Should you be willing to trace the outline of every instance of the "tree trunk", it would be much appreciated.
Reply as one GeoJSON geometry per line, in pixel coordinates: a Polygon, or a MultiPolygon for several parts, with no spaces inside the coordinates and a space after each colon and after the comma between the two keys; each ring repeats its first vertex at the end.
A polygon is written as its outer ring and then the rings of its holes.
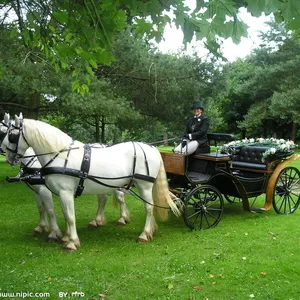
{"type": "Polygon", "coordinates": [[[38,93],[34,93],[30,98],[28,101],[28,109],[27,114],[25,117],[30,119],[34,119],[37,120],[38,118],[38,114],[41,101],[41,95],[38,93]]]}
{"type": "Polygon", "coordinates": [[[103,115],[101,118],[101,143],[105,143],[105,125],[106,125],[105,121],[105,117],[103,115]]]}
{"type": "Polygon", "coordinates": [[[95,118],[95,134],[94,139],[95,137],[95,142],[100,143],[100,125],[99,116],[96,115],[95,118]]]}
{"type": "Polygon", "coordinates": [[[292,122],[292,129],[291,136],[291,140],[295,141],[296,139],[297,124],[294,122],[292,122]]]}
{"type": "Polygon", "coordinates": [[[167,146],[168,146],[168,133],[164,133],[163,139],[164,141],[164,145],[167,146]]]}

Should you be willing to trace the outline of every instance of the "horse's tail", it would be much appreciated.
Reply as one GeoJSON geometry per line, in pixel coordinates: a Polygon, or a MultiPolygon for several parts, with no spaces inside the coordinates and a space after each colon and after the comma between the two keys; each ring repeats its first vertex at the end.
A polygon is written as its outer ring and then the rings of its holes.
{"type": "Polygon", "coordinates": [[[155,211],[157,215],[161,221],[166,221],[168,217],[168,211],[167,207],[171,207],[170,208],[176,216],[180,216],[180,212],[173,200],[171,198],[169,191],[167,179],[163,161],[161,157],[160,159],[161,159],[159,171],[153,187],[153,198],[155,207],[155,211]]]}

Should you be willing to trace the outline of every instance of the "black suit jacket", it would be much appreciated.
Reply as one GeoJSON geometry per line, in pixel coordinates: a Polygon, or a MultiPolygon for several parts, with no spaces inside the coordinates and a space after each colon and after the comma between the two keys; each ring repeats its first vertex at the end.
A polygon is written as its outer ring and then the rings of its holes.
{"type": "Polygon", "coordinates": [[[186,126],[186,130],[184,134],[184,136],[191,134],[192,139],[190,140],[195,140],[199,143],[199,147],[202,147],[207,146],[207,134],[209,127],[209,118],[204,115],[200,115],[202,116],[196,118],[192,117],[191,118],[187,120],[186,126]]]}

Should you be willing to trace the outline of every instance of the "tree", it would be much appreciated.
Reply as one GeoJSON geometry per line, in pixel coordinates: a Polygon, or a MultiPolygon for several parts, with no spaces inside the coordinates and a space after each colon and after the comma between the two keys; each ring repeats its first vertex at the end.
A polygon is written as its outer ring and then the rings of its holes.
{"type": "Polygon", "coordinates": [[[300,119],[296,117],[299,112],[299,102],[297,96],[299,92],[300,60],[299,61],[300,49],[297,40],[297,34],[293,37],[285,32],[282,28],[278,27],[276,23],[272,23],[271,29],[267,34],[263,35],[264,41],[264,45],[243,61],[239,61],[225,67],[228,83],[227,94],[221,104],[224,113],[228,110],[226,118],[229,123],[233,125],[232,129],[237,132],[242,129],[243,136],[268,136],[272,135],[285,138],[296,139],[296,129],[300,119]]]}
{"type": "Polygon", "coordinates": [[[300,26],[300,2],[296,0],[213,0],[209,1],[203,0],[197,1],[197,6],[191,13],[189,8],[180,0],[153,0],[149,1],[141,0],[113,1],[108,0],[98,1],[85,1],[69,0],[65,1],[53,0],[42,1],[20,0],[3,0],[0,7],[3,12],[0,23],[11,23],[15,25],[15,35],[11,38],[16,39],[21,36],[24,44],[30,49],[41,49],[49,59],[51,63],[57,70],[64,69],[72,69],[74,78],[73,89],[86,94],[94,70],[100,65],[110,64],[113,60],[111,52],[111,46],[113,38],[116,34],[123,31],[128,25],[132,26],[134,35],[144,35],[148,39],[161,40],[165,25],[173,21],[179,29],[183,30],[185,43],[190,42],[195,35],[197,39],[203,39],[207,48],[218,56],[220,38],[232,37],[233,41],[238,43],[242,36],[247,36],[247,25],[238,18],[238,8],[244,7],[255,16],[259,16],[263,11],[267,14],[274,13],[278,22],[285,22],[288,29],[297,30],[300,26]],[[172,10],[174,17],[167,13],[172,10]]]}
{"type": "MultiPolygon", "coordinates": [[[[204,62],[196,56],[171,55],[159,53],[156,48],[146,43],[141,39],[135,39],[129,32],[125,32],[116,39],[113,45],[113,54],[116,60],[110,67],[99,67],[96,76],[109,78],[113,84],[117,93],[125,97],[141,115],[143,118],[140,123],[135,120],[137,127],[136,133],[142,129],[161,132],[159,138],[158,134],[149,141],[156,139],[162,139],[164,133],[157,129],[155,124],[158,120],[165,125],[165,130],[170,136],[181,135],[184,130],[184,122],[189,115],[191,104],[197,100],[201,100],[209,115],[210,113],[209,104],[219,73],[213,63],[204,62]],[[143,122],[145,124],[149,122],[149,126],[143,126],[143,122]]],[[[124,123],[123,129],[129,129],[124,123]]],[[[212,118],[212,123],[216,119],[212,118]]],[[[131,121],[129,124],[133,125],[131,121]]]]}
{"type": "Polygon", "coordinates": [[[29,118],[37,119],[40,112],[51,109],[55,107],[50,100],[53,100],[53,96],[58,97],[71,86],[71,77],[64,72],[56,73],[43,55],[38,51],[31,50],[29,53],[27,48],[22,44],[20,40],[11,40],[10,36],[14,33],[14,29],[4,26],[0,26],[0,60],[2,75],[0,78],[0,104],[10,111],[11,114],[17,114],[21,111],[29,118]],[[48,95],[53,95],[49,99],[48,95]]]}

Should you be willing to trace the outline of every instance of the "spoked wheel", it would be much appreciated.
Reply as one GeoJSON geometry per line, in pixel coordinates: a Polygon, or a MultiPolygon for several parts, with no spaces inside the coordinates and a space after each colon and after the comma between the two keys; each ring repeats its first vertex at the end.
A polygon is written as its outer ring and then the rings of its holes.
{"type": "Polygon", "coordinates": [[[293,167],[286,167],[280,172],[275,184],[274,190],[273,201],[273,206],[275,211],[279,214],[290,214],[294,212],[298,208],[300,200],[300,172],[297,168],[293,167]]]}
{"type": "Polygon", "coordinates": [[[238,197],[234,196],[224,195],[225,199],[230,203],[241,203],[242,201],[242,199],[238,197]]]}
{"type": "Polygon", "coordinates": [[[221,219],[224,207],[224,203],[223,198],[221,194],[217,189],[212,186],[207,186],[203,185],[195,188],[189,193],[185,199],[185,202],[183,214],[185,224],[192,230],[196,229],[198,230],[202,230],[211,228],[217,225],[221,219]]]}

